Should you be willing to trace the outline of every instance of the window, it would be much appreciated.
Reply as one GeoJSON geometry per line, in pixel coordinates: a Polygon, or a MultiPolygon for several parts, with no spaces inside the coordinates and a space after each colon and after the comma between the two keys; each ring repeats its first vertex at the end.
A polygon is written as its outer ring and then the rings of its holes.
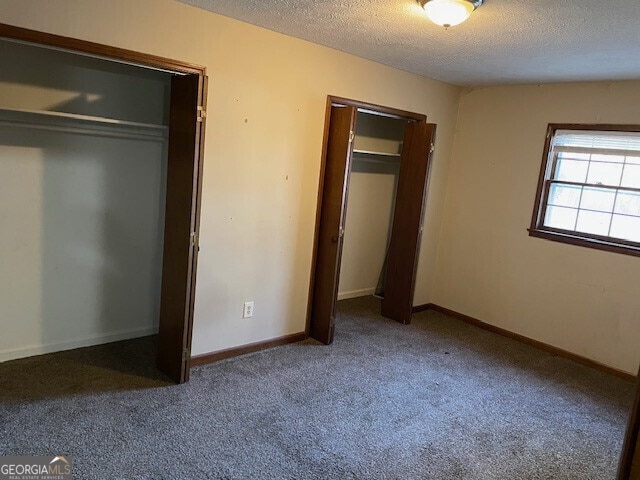
{"type": "Polygon", "coordinates": [[[549,125],[531,228],[530,235],[548,239],[640,256],[640,126],[621,126],[549,125]]]}

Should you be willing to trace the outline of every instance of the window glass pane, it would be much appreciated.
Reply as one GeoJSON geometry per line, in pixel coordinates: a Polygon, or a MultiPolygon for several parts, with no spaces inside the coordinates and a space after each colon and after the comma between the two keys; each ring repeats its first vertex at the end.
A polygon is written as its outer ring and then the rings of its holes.
{"type": "Polygon", "coordinates": [[[551,184],[550,189],[548,203],[557,206],[564,206],[578,208],[580,201],[580,195],[583,188],[579,186],[565,185],[551,184]]]}
{"type": "Polygon", "coordinates": [[[622,173],[622,164],[615,164],[592,162],[589,167],[589,172],[587,180],[587,183],[619,186],[622,173]]]}
{"type": "Polygon", "coordinates": [[[616,200],[615,209],[615,213],[640,216],[640,193],[628,192],[623,192],[619,192],[616,200]]]}
{"type": "Polygon", "coordinates": [[[588,187],[584,187],[580,204],[580,208],[585,209],[607,212],[612,212],[613,210],[615,198],[615,191],[610,189],[605,189],[588,187]]]}
{"type": "Polygon", "coordinates": [[[578,210],[569,208],[552,206],[548,206],[544,223],[544,225],[548,227],[569,230],[574,230],[578,210]]]}
{"type": "Polygon", "coordinates": [[[629,187],[640,188],[640,165],[625,165],[624,170],[622,181],[622,187],[629,187]]]}
{"type": "Polygon", "coordinates": [[[558,162],[555,179],[565,181],[584,183],[586,178],[589,163],[585,161],[581,161],[564,159],[559,159],[558,162]]]}
{"type": "Polygon", "coordinates": [[[612,222],[610,235],[613,237],[632,241],[636,242],[640,242],[640,217],[633,217],[617,215],[614,215],[612,222]]]}
{"type": "Polygon", "coordinates": [[[576,231],[598,235],[605,236],[609,235],[609,228],[612,214],[580,210],[578,216],[576,231]]]}

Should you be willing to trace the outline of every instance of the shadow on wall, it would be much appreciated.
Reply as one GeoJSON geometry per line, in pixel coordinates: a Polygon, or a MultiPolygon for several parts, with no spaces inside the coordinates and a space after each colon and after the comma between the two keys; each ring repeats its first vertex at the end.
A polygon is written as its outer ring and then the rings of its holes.
{"type": "Polygon", "coordinates": [[[1,350],[29,349],[59,345],[63,349],[82,344],[88,344],[152,334],[158,328],[164,210],[164,187],[166,180],[166,153],[164,143],[34,130],[22,127],[3,127],[0,131],[0,170],[7,186],[0,195],[3,205],[2,226],[12,225],[2,237],[3,271],[12,273],[3,277],[2,319],[11,324],[0,346],[1,350]]]}
{"type": "Polygon", "coordinates": [[[168,101],[170,93],[169,74],[100,59],[29,45],[0,40],[0,61],[12,67],[0,69],[0,107],[53,111],[111,118],[151,124],[168,124],[168,101]]]}
{"type": "Polygon", "coordinates": [[[339,283],[339,298],[383,292],[384,286],[385,261],[389,244],[393,219],[399,169],[399,160],[375,163],[354,155],[350,178],[345,225],[345,233],[339,283]]]}

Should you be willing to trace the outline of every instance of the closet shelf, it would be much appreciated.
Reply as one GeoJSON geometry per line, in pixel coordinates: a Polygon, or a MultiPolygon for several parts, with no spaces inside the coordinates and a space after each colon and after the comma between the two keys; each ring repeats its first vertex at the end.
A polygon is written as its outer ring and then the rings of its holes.
{"type": "Polygon", "coordinates": [[[399,153],[394,153],[375,151],[360,149],[355,149],[354,148],[353,153],[365,155],[384,157],[397,158],[398,158],[402,155],[399,153]]]}
{"type": "Polygon", "coordinates": [[[168,134],[168,126],[121,120],[103,117],[85,115],[52,111],[0,108],[0,125],[27,128],[103,136],[125,138],[134,138],[152,140],[164,140],[168,134]]]}

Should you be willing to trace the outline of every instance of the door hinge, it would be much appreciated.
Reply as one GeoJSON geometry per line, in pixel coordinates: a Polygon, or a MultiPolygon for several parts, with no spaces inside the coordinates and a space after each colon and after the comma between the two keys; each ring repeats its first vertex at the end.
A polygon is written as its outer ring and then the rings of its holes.
{"type": "Polygon", "coordinates": [[[430,148],[429,152],[432,153],[434,152],[435,148],[434,144],[432,142],[430,145],[430,148]]]}
{"type": "Polygon", "coordinates": [[[182,354],[183,360],[188,359],[190,355],[190,349],[185,347],[183,350],[182,354]]]}
{"type": "Polygon", "coordinates": [[[341,227],[339,229],[339,238],[343,238],[344,236],[344,229],[345,228],[341,227]]]}
{"type": "Polygon", "coordinates": [[[194,232],[193,231],[190,235],[190,242],[191,246],[198,247],[199,247],[199,237],[198,233],[194,232]]]}
{"type": "Polygon", "coordinates": [[[350,131],[349,136],[349,143],[352,143],[354,139],[355,135],[353,131],[350,131]]]}
{"type": "Polygon", "coordinates": [[[198,106],[197,109],[197,120],[198,122],[202,122],[206,117],[206,110],[204,110],[204,107],[200,106],[198,106]]]}

